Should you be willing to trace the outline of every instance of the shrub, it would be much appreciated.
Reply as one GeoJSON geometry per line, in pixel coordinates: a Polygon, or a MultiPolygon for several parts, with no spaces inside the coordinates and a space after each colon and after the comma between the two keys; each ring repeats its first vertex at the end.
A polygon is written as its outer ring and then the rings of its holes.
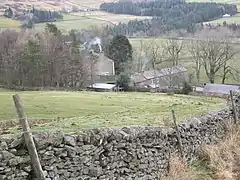
{"type": "Polygon", "coordinates": [[[123,90],[128,90],[130,81],[130,78],[128,74],[124,72],[121,72],[117,78],[117,85],[123,88],[123,90]]]}
{"type": "Polygon", "coordinates": [[[183,86],[182,93],[184,94],[188,94],[193,91],[193,88],[192,87],[188,82],[184,81],[183,86]]]}

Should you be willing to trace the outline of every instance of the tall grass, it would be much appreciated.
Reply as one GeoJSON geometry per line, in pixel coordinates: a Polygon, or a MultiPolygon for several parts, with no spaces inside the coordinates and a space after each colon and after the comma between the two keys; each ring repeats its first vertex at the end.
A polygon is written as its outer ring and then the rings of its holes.
{"type": "Polygon", "coordinates": [[[179,158],[173,158],[170,160],[169,175],[162,180],[197,180],[197,174],[193,170],[189,168],[188,164],[183,160],[179,158]]]}
{"type": "Polygon", "coordinates": [[[240,180],[240,124],[234,127],[230,127],[229,133],[225,140],[215,145],[206,145],[202,148],[202,152],[199,160],[198,161],[198,167],[194,166],[189,166],[185,161],[178,158],[175,158],[170,161],[170,165],[168,177],[167,176],[164,180],[205,180],[240,180]]]}
{"type": "Polygon", "coordinates": [[[232,127],[228,136],[225,140],[216,145],[212,146],[208,145],[203,148],[203,157],[208,164],[207,165],[209,169],[213,172],[213,179],[220,180],[239,180],[240,178],[240,132],[239,125],[236,127],[232,127]]]}

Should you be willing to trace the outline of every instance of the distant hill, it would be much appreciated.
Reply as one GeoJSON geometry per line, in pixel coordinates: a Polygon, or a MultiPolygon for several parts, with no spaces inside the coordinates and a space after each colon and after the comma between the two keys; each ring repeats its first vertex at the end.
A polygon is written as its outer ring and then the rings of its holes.
{"type": "Polygon", "coordinates": [[[88,1],[80,0],[0,0],[0,15],[2,15],[6,8],[10,7],[15,10],[21,11],[23,10],[30,9],[34,6],[35,8],[54,11],[59,11],[74,12],[79,11],[94,10],[98,9],[101,3],[108,2],[113,2],[116,0],[86,0],[88,1]]]}

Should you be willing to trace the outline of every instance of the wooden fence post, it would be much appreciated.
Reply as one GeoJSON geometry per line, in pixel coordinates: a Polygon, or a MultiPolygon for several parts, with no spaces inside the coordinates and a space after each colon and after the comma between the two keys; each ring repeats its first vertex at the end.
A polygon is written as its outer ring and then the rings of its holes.
{"type": "Polygon", "coordinates": [[[176,118],[174,110],[172,110],[172,114],[175,128],[176,130],[178,143],[180,152],[182,159],[184,157],[183,150],[182,142],[181,139],[179,131],[176,120],[176,118]]]}
{"type": "Polygon", "coordinates": [[[233,112],[234,124],[238,123],[237,122],[237,118],[238,120],[237,116],[235,104],[233,98],[233,93],[231,89],[230,91],[230,95],[232,107],[233,112]]]}
{"type": "Polygon", "coordinates": [[[13,94],[13,99],[17,112],[21,126],[22,126],[24,138],[31,160],[32,166],[36,176],[37,180],[43,180],[45,179],[44,175],[40,162],[35,145],[33,139],[31,131],[30,133],[30,128],[27,120],[24,113],[24,109],[22,103],[18,94],[14,95],[13,94]]]}

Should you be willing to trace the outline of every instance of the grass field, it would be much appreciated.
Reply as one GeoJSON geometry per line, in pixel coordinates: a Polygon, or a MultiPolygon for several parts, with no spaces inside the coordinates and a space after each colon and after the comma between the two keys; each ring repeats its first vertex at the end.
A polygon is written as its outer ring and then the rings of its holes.
{"type": "MultiPolygon", "coordinates": [[[[188,48],[190,41],[185,39],[184,41],[183,39],[183,49],[179,56],[181,63],[182,64],[187,68],[189,73],[194,73],[193,64],[193,59],[191,55],[188,50],[188,48]]],[[[161,48],[161,44],[168,40],[165,39],[167,38],[132,38],[131,37],[130,42],[135,50],[140,51],[141,44],[141,40],[145,45],[149,45],[152,41],[159,45],[161,48]]],[[[235,67],[236,69],[240,71],[240,58],[239,60],[240,55],[239,51],[240,47],[240,43],[234,45],[236,49],[236,53],[234,57],[231,62],[231,66],[235,67]]],[[[204,70],[205,69],[202,69],[201,76],[200,78],[202,83],[204,83],[208,82],[208,79],[204,70]]],[[[235,83],[239,84],[239,81],[235,80],[231,77],[228,77],[226,81],[226,83],[235,83]]],[[[221,83],[221,76],[219,73],[216,78],[216,82],[214,83],[221,83]]]]}
{"type": "Polygon", "coordinates": [[[232,23],[240,24],[240,13],[237,13],[237,14],[230,17],[222,18],[221,18],[211,21],[205,23],[217,24],[221,24],[222,25],[224,21],[227,21],[225,22],[229,24],[232,23]]]}
{"type": "MultiPolygon", "coordinates": [[[[145,19],[150,17],[141,16],[125,15],[111,14],[106,12],[96,11],[92,11],[94,12],[80,13],[73,13],[65,15],[63,20],[54,23],[63,31],[68,31],[72,29],[85,29],[93,27],[101,27],[107,25],[112,25],[117,24],[120,22],[127,23],[128,21],[137,19],[140,20],[145,19]]],[[[40,29],[44,28],[45,24],[46,23],[39,23],[41,24],[36,24],[36,29],[40,29]]]]}
{"type": "Polygon", "coordinates": [[[78,4],[75,4],[73,0],[60,0],[62,1],[56,0],[1,0],[0,5],[0,14],[4,12],[5,9],[10,6],[11,7],[14,9],[24,10],[29,9],[30,9],[34,6],[36,8],[48,10],[57,11],[62,10],[60,9],[68,7],[66,8],[76,7],[80,8],[82,7],[78,4]]]}
{"type": "MultiPolygon", "coordinates": [[[[138,19],[139,20],[144,19],[150,17],[142,17],[130,15],[111,14],[105,12],[95,11],[97,12],[81,13],[76,13],[64,16],[64,20],[55,23],[61,29],[66,32],[72,29],[80,29],[106,25],[109,24],[116,24],[120,22],[126,23],[130,20],[138,19]]],[[[90,8],[99,8],[100,4],[106,2],[115,2],[115,0],[104,0],[99,1],[95,0],[89,0],[85,1],[81,0],[74,0],[56,1],[58,0],[41,1],[33,0],[29,1],[25,0],[19,1],[8,0],[3,0],[0,4],[0,13],[9,5],[16,8],[25,9],[30,9],[33,5],[37,8],[45,9],[50,10],[59,10],[63,8],[69,8],[73,7],[81,9],[90,8]]],[[[2,18],[0,18],[0,28],[14,28],[19,26],[19,22],[2,18]]],[[[239,15],[226,19],[221,18],[217,20],[211,23],[221,23],[225,20],[228,22],[239,22],[239,15]]],[[[240,2],[236,1],[226,0],[217,0],[212,2],[235,3],[240,4],[240,2]]],[[[186,0],[189,2],[211,2],[210,0],[186,0]]],[[[37,24],[35,29],[41,29],[45,26],[44,22],[43,24],[37,24]]]]}
{"type": "MultiPolygon", "coordinates": [[[[64,19],[62,21],[54,22],[54,24],[56,24],[59,29],[61,29],[62,32],[67,32],[71,30],[72,29],[85,29],[97,26],[98,27],[99,27],[105,24],[105,25],[109,23],[105,22],[99,20],[91,19],[87,17],[71,15],[64,15],[64,19]]],[[[35,27],[37,30],[41,30],[45,27],[46,23],[38,23],[40,24],[36,24],[35,27]]]]}
{"type": "Polygon", "coordinates": [[[0,28],[18,28],[20,26],[20,22],[15,20],[8,19],[0,16],[0,28]]]}
{"type": "Polygon", "coordinates": [[[105,2],[107,3],[108,2],[115,2],[118,0],[69,0],[74,4],[75,4],[79,5],[83,7],[86,7],[99,8],[100,5],[105,2]]]}
{"type": "MultiPolygon", "coordinates": [[[[34,124],[34,130],[49,129],[55,129],[65,131],[77,131],[85,128],[106,127],[110,127],[130,125],[163,125],[163,119],[171,122],[171,109],[175,109],[178,120],[185,120],[190,117],[202,114],[214,109],[217,109],[224,106],[224,100],[218,98],[202,97],[178,95],[170,96],[164,94],[142,93],[116,93],[78,92],[18,92],[23,102],[27,116],[29,117],[30,122],[34,124]]],[[[15,132],[17,120],[16,113],[12,99],[13,91],[0,90],[0,129],[5,129],[6,132],[15,132]]]]}

